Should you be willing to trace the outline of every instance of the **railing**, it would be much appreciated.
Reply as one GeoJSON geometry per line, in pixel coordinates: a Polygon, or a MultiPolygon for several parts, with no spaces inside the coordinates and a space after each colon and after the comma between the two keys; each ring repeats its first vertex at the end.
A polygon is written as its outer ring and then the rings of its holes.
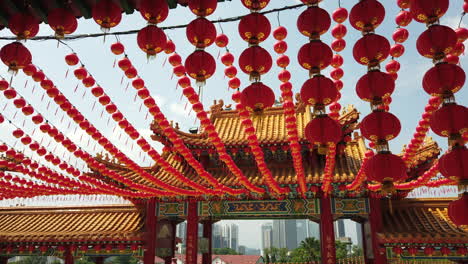
{"type": "MultiPolygon", "coordinates": [[[[388,260],[388,264],[451,264],[455,263],[449,260],[433,260],[429,259],[425,260],[399,259],[394,259],[392,260],[388,260]]],[[[361,256],[357,256],[359,257],[352,257],[344,259],[341,259],[337,260],[336,264],[365,264],[365,259],[361,256]]],[[[283,262],[269,263],[272,264],[321,264],[321,261],[313,261],[309,262],[283,262]]]]}
{"type": "MultiPolygon", "coordinates": [[[[357,257],[352,257],[344,259],[339,259],[337,260],[336,264],[365,264],[364,258],[361,256],[355,256],[357,257]]],[[[314,264],[321,264],[321,261],[312,261],[310,262],[289,262],[285,263],[283,262],[269,263],[272,264],[314,264]]],[[[400,264],[399,262],[398,264],[400,264]]]]}

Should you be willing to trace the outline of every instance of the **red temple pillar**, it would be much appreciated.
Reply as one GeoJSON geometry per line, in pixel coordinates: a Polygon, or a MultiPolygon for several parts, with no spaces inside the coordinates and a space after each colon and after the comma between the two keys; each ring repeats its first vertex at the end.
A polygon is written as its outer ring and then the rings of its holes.
{"type": "Polygon", "coordinates": [[[381,199],[373,197],[369,197],[370,212],[369,215],[370,234],[371,242],[372,250],[373,262],[371,258],[370,263],[379,264],[387,264],[387,259],[385,249],[381,249],[378,241],[377,234],[382,231],[383,225],[382,218],[381,203],[381,199]]]}
{"type": "Polygon", "coordinates": [[[331,206],[331,200],[329,196],[321,198],[321,205],[320,228],[321,252],[321,264],[335,264],[336,262],[335,236],[334,233],[333,218],[331,206]]]}
{"type": "Polygon", "coordinates": [[[66,249],[64,253],[64,264],[74,264],[74,258],[72,253],[69,247],[66,247],[66,249]]]}
{"type": "Polygon", "coordinates": [[[1,256],[3,257],[0,257],[0,264],[7,264],[8,262],[9,257],[5,256],[1,256]]]}
{"type": "Polygon", "coordinates": [[[208,220],[208,221],[203,222],[203,237],[208,239],[208,251],[207,253],[203,253],[202,258],[202,264],[211,264],[212,262],[212,230],[213,222],[208,220]]]}
{"type": "Polygon", "coordinates": [[[197,201],[189,201],[188,204],[187,228],[186,251],[186,264],[197,264],[198,244],[198,222],[197,201]]]}
{"type": "Polygon", "coordinates": [[[146,210],[146,223],[145,243],[143,263],[146,264],[154,264],[155,259],[156,241],[156,226],[157,222],[156,213],[156,200],[153,198],[147,201],[146,210]]]}
{"type": "Polygon", "coordinates": [[[167,257],[164,258],[165,262],[165,264],[172,264],[173,262],[173,258],[175,257],[176,243],[176,232],[177,222],[175,221],[171,221],[171,233],[172,231],[171,238],[172,238],[171,245],[171,255],[167,257]]]}

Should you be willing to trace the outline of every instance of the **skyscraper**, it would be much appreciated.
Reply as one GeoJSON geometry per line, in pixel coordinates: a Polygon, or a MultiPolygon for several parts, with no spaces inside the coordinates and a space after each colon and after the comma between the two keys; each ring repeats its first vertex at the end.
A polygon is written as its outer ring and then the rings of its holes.
{"type": "Polygon", "coordinates": [[[344,220],[342,219],[338,219],[340,220],[335,221],[335,237],[337,238],[346,237],[345,231],[345,227],[344,220]]]}
{"type": "Polygon", "coordinates": [[[266,223],[261,226],[261,236],[262,238],[261,243],[261,247],[262,251],[266,249],[266,248],[270,248],[273,247],[273,227],[272,223],[266,223]]]}
{"type": "Polygon", "coordinates": [[[176,236],[180,238],[182,240],[182,244],[184,244],[185,246],[186,240],[186,227],[187,223],[185,221],[177,225],[176,230],[176,236]]]}
{"type": "Polygon", "coordinates": [[[222,230],[222,226],[219,224],[215,224],[213,225],[212,238],[212,247],[215,248],[222,248],[223,242],[222,230]]]}
{"type": "Polygon", "coordinates": [[[273,220],[273,246],[279,248],[286,248],[290,250],[296,249],[298,244],[297,239],[296,220],[273,220]]]}
{"type": "Polygon", "coordinates": [[[237,251],[238,250],[239,242],[239,230],[238,225],[235,224],[231,224],[230,227],[230,248],[237,251]]]}

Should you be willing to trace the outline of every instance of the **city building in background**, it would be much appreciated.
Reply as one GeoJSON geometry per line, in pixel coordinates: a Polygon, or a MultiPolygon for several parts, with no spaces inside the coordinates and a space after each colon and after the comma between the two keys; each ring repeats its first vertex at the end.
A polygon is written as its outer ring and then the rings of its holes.
{"type": "Polygon", "coordinates": [[[296,220],[287,219],[287,220],[282,219],[280,220],[273,220],[273,247],[282,248],[286,248],[289,250],[294,250],[298,246],[297,237],[297,233],[296,220]]]}

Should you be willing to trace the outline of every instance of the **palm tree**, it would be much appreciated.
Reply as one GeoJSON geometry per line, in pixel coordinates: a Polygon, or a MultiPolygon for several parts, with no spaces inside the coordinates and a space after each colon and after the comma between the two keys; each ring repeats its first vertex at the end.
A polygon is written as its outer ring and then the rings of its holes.
{"type": "Polygon", "coordinates": [[[312,237],[308,237],[300,243],[300,248],[301,248],[306,252],[308,256],[306,261],[313,261],[320,260],[320,241],[319,241],[312,237]]]}

